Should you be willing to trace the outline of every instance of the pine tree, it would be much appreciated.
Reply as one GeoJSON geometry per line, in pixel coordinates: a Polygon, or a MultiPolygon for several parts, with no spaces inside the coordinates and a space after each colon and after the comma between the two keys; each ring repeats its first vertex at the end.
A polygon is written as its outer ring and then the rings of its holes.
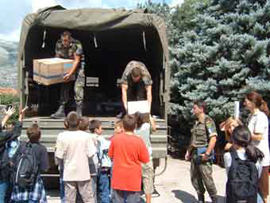
{"type": "Polygon", "coordinates": [[[270,75],[270,61],[269,57],[270,49],[270,42],[268,38],[270,37],[270,3],[265,0],[213,0],[210,5],[206,9],[205,4],[198,5],[199,13],[194,20],[194,28],[186,32],[184,32],[172,51],[172,59],[171,63],[172,73],[171,93],[172,109],[171,114],[178,116],[180,125],[185,127],[182,132],[185,134],[190,134],[186,124],[191,120],[191,108],[193,100],[204,100],[207,102],[209,109],[208,113],[217,123],[233,114],[233,101],[242,101],[247,91],[255,90],[262,94],[266,100],[269,100],[268,92],[270,88],[269,73],[270,75]]]}

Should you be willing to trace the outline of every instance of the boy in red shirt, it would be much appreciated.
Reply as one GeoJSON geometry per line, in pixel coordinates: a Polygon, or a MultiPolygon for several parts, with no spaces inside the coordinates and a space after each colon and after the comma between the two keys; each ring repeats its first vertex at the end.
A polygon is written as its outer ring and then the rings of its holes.
{"type": "Polygon", "coordinates": [[[136,121],[133,115],[126,115],[122,121],[125,132],[113,137],[109,150],[108,154],[113,160],[112,187],[113,191],[112,196],[112,203],[124,203],[122,202],[131,203],[140,203],[141,180],[142,174],[141,163],[145,163],[149,162],[149,156],[147,148],[142,139],[134,134],[134,130],[136,126],[136,121]]]}

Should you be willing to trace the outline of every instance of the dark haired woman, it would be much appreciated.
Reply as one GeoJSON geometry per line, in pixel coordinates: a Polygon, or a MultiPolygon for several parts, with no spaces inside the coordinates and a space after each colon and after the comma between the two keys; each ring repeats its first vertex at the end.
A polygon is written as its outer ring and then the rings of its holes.
{"type": "Polygon", "coordinates": [[[262,161],[262,165],[263,167],[261,176],[259,182],[259,190],[264,202],[265,203],[267,202],[267,198],[269,191],[269,180],[268,176],[269,166],[270,159],[269,161],[268,128],[268,119],[269,111],[266,102],[263,100],[261,95],[255,92],[251,92],[246,95],[245,100],[245,105],[246,107],[250,112],[247,125],[251,133],[252,143],[259,149],[263,152],[264,156],[263,160],[262,161]]]}
{"type": "MultiPolygon", "coordinates": [[[[229,177],[229,173],[235,174],[234,173],[230,168],[232,165],[232,153],[236,152],[238,158],[242,160],[247,160],[247,159],[255,163],[256,167],[258,171],[258,177],[260,177],[262,170],[262,165],[263,153],[251,143],[251,134],[248,128],[244,126],[237,126],[234,130],[231,136],[231,140],[233,144],[232,149],[228,152],[224,154],[224,159],[225,167],[228,175],[229,177]]],[[[231,189],[226,188],[227,202],[230,202],[234,200],[233,194],[229,194],[231,189]]],[[[259,194],[258,196],[257,203],[262,203],[262,200],[259,194]]],[[[245,202],[250,202],[255,203],[254,201],[249,199],[250,200],[245,200],[245,202]]],[[[232,182],[237,180],[229,180],[232,181],[232,182]]],[[[230,187],[230,185],[227,185],[227,187],[230,187]]],[[[240,189],[243,189],[243,185],[242,188],[240,189]]],[[[242,173],[244,172],[243,170],[242,173]]]]}

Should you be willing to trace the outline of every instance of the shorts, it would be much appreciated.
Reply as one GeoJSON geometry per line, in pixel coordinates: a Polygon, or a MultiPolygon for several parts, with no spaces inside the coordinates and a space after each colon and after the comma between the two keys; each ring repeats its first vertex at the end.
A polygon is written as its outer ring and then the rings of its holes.
{"type": "Polygon", "coordinates": [[[143,189],[145,194],[152,194],[154,191],[154,173],[152,160],[151,159],[148,163],[144,164],[142,164],[142,175],[143,189]]]}

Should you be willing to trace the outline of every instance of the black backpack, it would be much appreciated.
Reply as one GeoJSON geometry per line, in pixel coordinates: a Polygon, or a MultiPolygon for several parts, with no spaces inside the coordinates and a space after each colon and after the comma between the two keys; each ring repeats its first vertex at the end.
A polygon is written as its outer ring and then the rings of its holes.
{"type": "Polygon", "coordinates": [[[12,172],[12,181],[14,185],[17,185],[24,188],[31,187],[35,184],[39,169],[37,159],[35,153],[33,149],[33,144],[29,143],[21,142],[15,158],[12,172]]]}
{"type": "Polygon", "coordinates": [[[230,153],[232,158],[232,162],[228,175],[228,180],[226,186],[226,202],[229,203],[239,203],[237,202],[253,203],[257,202],[258,184],[258,171],[254,162],[248,159],[246,160],[242,160],[238,157],[237,153],[234,148],[230,148],[230,153]]]}

